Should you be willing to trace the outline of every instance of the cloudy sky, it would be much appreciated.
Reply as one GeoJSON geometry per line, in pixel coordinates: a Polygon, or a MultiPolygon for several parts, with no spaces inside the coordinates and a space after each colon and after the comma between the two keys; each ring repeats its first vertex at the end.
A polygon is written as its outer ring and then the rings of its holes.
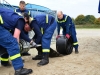
{"type": "MultiPolygon", "coordinates": [[[[86,15],[93,15],[97,18],[100,17],[100,14],[98,14],[98,8],[99,0],[24,0],[25,2],[30,3],[31,3],[44,6],[49,8],[53,10],[58,10],[56,11],[62,10],[64,14],[66,14],[74,18],[75,18],[79,15],[81,14],[86,15]]],[[[19,5],[19,1],[21,0],[5,0],[11,4],[15,5],[19,5]]]]}

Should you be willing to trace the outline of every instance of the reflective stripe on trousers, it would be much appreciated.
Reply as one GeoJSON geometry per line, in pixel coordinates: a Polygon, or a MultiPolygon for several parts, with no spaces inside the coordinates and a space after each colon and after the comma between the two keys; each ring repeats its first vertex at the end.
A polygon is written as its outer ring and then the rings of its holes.
{"type": "Polygon", "coordinates": [[[12,64],[15,70],[19,69],[23,67],[23,62],[20,56],[20,51],[18,43],[16,38],[13,37],[10,32],[1,26],[0,27],[0,45],[7,49],[8,54],[9,54],[12,61],[12,64]]]}

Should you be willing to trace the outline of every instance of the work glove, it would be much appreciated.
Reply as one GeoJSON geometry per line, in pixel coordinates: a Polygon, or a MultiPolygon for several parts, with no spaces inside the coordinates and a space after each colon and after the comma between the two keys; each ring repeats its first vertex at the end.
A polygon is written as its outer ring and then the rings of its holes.
{"type": "Polygon", "coordinates": [[[36,47],[37,44],[34,42],[32,44],[33,47],[36,47]]]}
{"type": "Polygon", "coordinates": [[[32,40],[31,39],[30,45],[32,45],[32,47],[36,47],[38,45],[32,40]]]}
{"type": "Polygon", "coordinates": [[[70,35],[68,34],[66,34],[66,38],[69,39],[70,37],[70,35]]]}
{"type": "Polygon", "coordinates": [[[56,39],[57,39],[61,36],[57,35],[56,39]]]}

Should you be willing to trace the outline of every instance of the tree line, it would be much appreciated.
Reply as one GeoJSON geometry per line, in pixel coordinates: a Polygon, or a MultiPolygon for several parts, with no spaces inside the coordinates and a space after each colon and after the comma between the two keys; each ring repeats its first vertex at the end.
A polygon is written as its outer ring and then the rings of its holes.
{"type": "Polygon", "coordinates": [[[82,15],[78,15],[75,19],[73,18],[72,18],[76,26],[77,25],[84,25],[91,24],[94,25],[92,24],[100,25],[100,17],[98,18],[96,18],[92,15],[85,15],[87,16],[82,15]]]}

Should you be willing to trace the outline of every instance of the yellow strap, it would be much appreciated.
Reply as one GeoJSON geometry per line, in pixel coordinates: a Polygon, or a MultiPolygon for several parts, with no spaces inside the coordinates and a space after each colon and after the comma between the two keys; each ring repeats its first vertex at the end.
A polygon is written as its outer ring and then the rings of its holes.
{"type": "Polygon", "coordinates": [[[41,28],[41,32],[43,35],[44,30],[43,32],[43,28],[41,28]]]}
{"type": "Polygon", "coordinates": [[[48,23],[48,14],[46,14],[46,23],[48,23]]]}
{"type": "Polygon", "coordinates": [[[13,11],[16,12],[16,9],[13,11]]]}
{"type": "Polygon", "coordinates": [[[75,43],[73,43],[73,45],[77,45],[79,43],[77,42],[75,43]]]}
{"type": "Polygon", "coordinates": [[[1,15],[0,16],[0,24],[3,24],[4,23],[1,15]]]}
{"type": "Polygon", "coordinates": [[[42,52],[50,52],[50,50],[48,49],[43,49],[42,52]]]}
{"type": "Polygon", "coordinates": [[[9,61],[9,59],[7,58],[0,58],[1,61],[9,61]]]}
{"type": "Polygon", "coordinates": [[[30,11],[29,10],[28,15],[30,15],[30,11]]]}
{"type": "Polygon", "coordinates": [[[62,23],[67,21],[67,17],[69,16],[66,16],[64,20],[59,21],[57,20],[58,23],[62,23]]]}
{"type": "Polygon", "coordinates": [[[29,23],[33,22],[31,21],[35,19],[31,17],[29,19],[29,23]]]}
{"type": "Polygon", "coordinates": [[[21,53],[17,54],[13,56],[10,57],[11,60],[13,60],[22,56],[19,54],[21,53]]]}

